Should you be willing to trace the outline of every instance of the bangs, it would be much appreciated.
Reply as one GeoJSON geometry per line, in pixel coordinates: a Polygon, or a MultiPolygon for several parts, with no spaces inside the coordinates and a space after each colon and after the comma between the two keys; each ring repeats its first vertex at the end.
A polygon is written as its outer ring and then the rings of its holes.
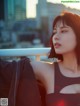
{"type": "Polygon", "coordinates": [[[66,25],[72,27],[73,26],[73,22],[71,22],[70,18],[66,17],[67,16],[63,16],[59,15],[61,16],[57,16],[54,21],[53,28],[53,30],[55,26],[56,27],[58,22],[62,23],[64,27],[66,25]]]}

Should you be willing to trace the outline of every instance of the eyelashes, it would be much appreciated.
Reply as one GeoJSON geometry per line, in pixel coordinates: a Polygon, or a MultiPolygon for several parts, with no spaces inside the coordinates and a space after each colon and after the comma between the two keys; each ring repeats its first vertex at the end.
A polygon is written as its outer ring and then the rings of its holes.
{"type": "MultiPolygon", "coordinates": [[[[68,30],[62,30],[59,32],[64,33],[68,32],[68,30]]],[[[57,32],[56,30],[55,33],[54,31],[52,35],[56,34],[57,32]]]]}
{"type": "Polygon", "coordinates": [[[64,33],[65,32],[69,32],[67,30],[63,30],[60,32],[64,33]]]}
{"type": "Polygon", "coordinates": [[[56,34],[56,32],[53,32],[52,35],[56,34]]]}

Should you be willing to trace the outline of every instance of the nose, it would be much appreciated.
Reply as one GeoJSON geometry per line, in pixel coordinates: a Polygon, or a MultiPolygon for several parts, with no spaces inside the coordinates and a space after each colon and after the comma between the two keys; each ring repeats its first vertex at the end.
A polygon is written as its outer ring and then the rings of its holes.
{"type": "Polygon", "coordinates": [[[57,33],[53,36],[52,41],[53,39],[53,45],[54,43],[59,41],[59,35],[57,33]]]}
{"type": "Polygon", "coordinates": [[[59,40],[59,38],[58,37],[54,37],[54,40],[59,40]]]}
{"type": "Polygon", "coordinates": [[[59,40],[59,35],[57,34],[53,36],[54,41],[55,40],[59,40]]]}

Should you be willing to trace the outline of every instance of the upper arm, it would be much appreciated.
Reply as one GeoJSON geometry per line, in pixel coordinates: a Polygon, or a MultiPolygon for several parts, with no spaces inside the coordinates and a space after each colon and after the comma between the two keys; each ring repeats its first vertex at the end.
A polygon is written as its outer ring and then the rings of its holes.
{"type": "Polygon", "coordinates": [[[42,62],[34,61],[29,62],[31,63],[33,70],[35,74],[36,78],[41,79],[41,78],[44,74],[44,66],[42,62]]]}
{"type": "Polygon", "coordinates": [[[49,82],[50,84],[50,79],[53,80],[54,78],[54,64],[49,64],[44,62],[32,61],[31,64],[36,77],[38,79],[45,85],[43,86],[48,86],[49,82]]]}

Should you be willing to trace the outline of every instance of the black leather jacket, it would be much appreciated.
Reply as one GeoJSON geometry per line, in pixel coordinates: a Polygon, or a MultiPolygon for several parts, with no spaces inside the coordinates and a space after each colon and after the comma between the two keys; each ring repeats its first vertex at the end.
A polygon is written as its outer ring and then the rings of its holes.
{"type": "Polygon", "coordinates": [[[28,62],[27,58],[24,58],[17,62],[16,61],[10,62],[0,60],[0,98],[4,98],[7,97],[8,99],[8,106],[41,106],[41,99],[39,90],[37,84],[37,82],[34,75],[33,70],[31,66],[29,60],[28,62]]]}

